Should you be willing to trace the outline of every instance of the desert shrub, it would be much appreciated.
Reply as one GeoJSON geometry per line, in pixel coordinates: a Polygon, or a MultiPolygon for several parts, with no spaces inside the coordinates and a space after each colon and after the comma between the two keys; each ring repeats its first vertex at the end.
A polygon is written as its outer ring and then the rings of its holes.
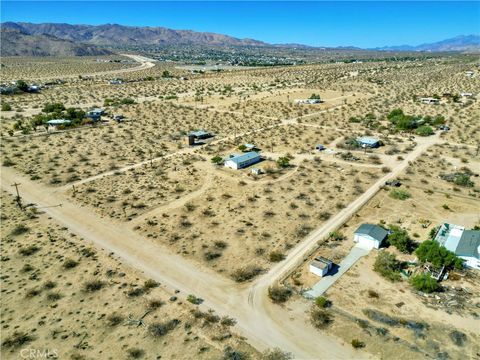
{"type": "Polygon", "coordinates": [[[211,162],[216,165],[220,165],[223,164],[224,161],[222,157],[218,155],[215,156],[211,158],[211,162]]]}
{"type": "Polygon", "coordinates": [[[327,297],[320,296],[315,299],[315,303],[317,307],[322,308],[327,308],[331,306],[331,301],[326,298],[327,297]]]}
{"type": "Polygon", "coordinates": [[[268,288],[268,295],[273,302],[276,303],[283,303],[287,301],[290,297],[292,295],[292,291],[291,290],[287,288],[282,286],[275,285],[268,288]]]}
{"type": "Polygon", "coordinates": [[[231,275],[233,279],[237,282],[242,282],[247,281],[253,278],[262,272],[262,268],[256,265],[247,265],[247,266],[240,268],[236,269],[231,275]]]}
{"type": "Polygon", "coordinates": [[[378,294],[379,293],[371,289],[369,289],[367,293],[368,293],[368,297],[373,298],[378,298],[381,296],[378,294]]]}
{"type": "Polygon", "coordinates": [[[199,298],[192,294],[191,294],[187,296],[187,301],[188,301],[193,304],[198,305],[202,303],[204,301],[200,298],[199,298]]]}
{"type": "Polygon", "coordinates": [[[156,281],[152,279],[149,279],[144,282],[144,289],[149,290],[151,289],[159,286],[159,283],[156,281]]]}
{"type": "Polygon", "coordinates": [[[66,259],[62,265],[64,269],[70,269],[75,268],[78,264],[78,262],[72,259],[66,259]]]}
{"type": "Polygon", "coordinates": [[[261,360],[289,360],[293,359],[293,355],[278,348],[273,348],[275,349],[270,349],[265,351],[262,355],[261,360]]]}
{"type": "Polygon", "coordinates": [[[211,261],[218,258],[222,256],[222,253],[214,251],[208,251],[204,253],[204,256],[205,260],[210,261],[211,261]]]}
{"type": "Polygon", "coordinates": [[[282,252],[278,251],[273,251],[269,253],[269,260],[272,262],[277,262],[282,261],[285,257],[285,256],[282,252]]]}
{"type": "Polygon", "coordinates": [[[128,297],[138,297],[144,294],[145,293],[145,289],[140,287],[135,287],[127,291],[127,293],[126,293],[128,297]]]}
{"type": "Polygon", "coordinates": [[[411,253],[414,249],[414,243],[409,236],[407,231],[403,229],[396,225],[390,225],[389,228],[391,230],[391,234],[388,235],[388,243],[394,246],[400,251],[404,253],[411,253]]]}
{"type": "Polygon", "coordinates": [[[23,256],[28,256],[32,255],[40,250],[40,249],[41,248],[36,245],[31,245],[29,246],[20,248],[19,253],[23,256]]]}
{"type": "Polygon", "coordinates": [[[249,358],[247,354],[238,350],[236,350],[229,346],[227,346],[224,350],[223,356],[222,356],[221,360],[246,360],[249,358]]]}
{"type": "Polygon", "coordinates": [[[351,343],[352,347],[357,348],[361,348],[365,347],[365,343],[357,339],[352,339],[351,343]]]}
{"type": "Polygon", "coordinates": [[[165,304],[163,301],[154,299],[149,301],[147,307],[150,310],[154,310],[159,308],[165,304]]]}
{"type": "Polygon", "coordinates": [[[339,241],[344,240],[345,238],[345,237],[341,232],[337,231],[332,231],[334,232],[330,232],[329,237],[330,240],[339,241]]]}
{"type": "Polygon", "coordinates": [[[382,276],[391,281],[396,281],[400,280],[400,274],[401,266],[400,262],[396,259],[395,255],[390,253],[386,251],[383,251],[378,254],[374,264],[374,270],[382,276]]]}
{"type": "Polygon", "coordinates": [[[34,337],[24,332],[19,332],[15,331],[11,336],[6,337],[2,344],[3,347],[8,348],[15,349],[20,347],[34,340],[34,337]]]}
{"type": "Polygon", "coordinates": [[[215,241],[214,244],[215,247],[219,249],[224,249],[229,245],[226,242],[222,241],[215,241]]]}
{"type": "Polygon", "coordinates": [[[404,190],[400,189],[392,189],[389,194],[390,196],[391,197],[398,200],[405,200],[411,197],[411,194],[408,192],[404,190]]]}
{"type": "Polygon", "coordinates": [[[103,288],[105,284],[105,283],[99,280],[92,280],[87,282],[86,282],[83,287],[84,291],[89,292],[94,292],[99,290],[103,288]]]}
{"type": "Polygon", "coordinates": [[[9,158],[5,158],[2,164],[3,166],[7,167],[14,166],[16,163],[12,160],[9,158]]]}
{"type": "Polygon", "coordinates": [[[134,359],[138,359],[144,356],[145,352],[144,350],[136,348],[131,348],[127,350],[128,356],[129,358],[134,359]]]}
{"type": "Polygon", "coordinates": [[[108,316],[107,317],[107,325],[113,327],[118,325],[124,321],[124,317],[122,315],[115,313],[113,313],[108,316]]]}
{"type": "Polygon", "coordinates": [[[61,299],[62,297],[63,296],[59,293],[57,292],[48,292],[46,296],[47,300],[52,301],[56,301],[61,299]]]}
{"type": "Polygon", "coordinates": [[[449,336],[452,341],[455,345],[460,347],[464,345],[464,344],[467,340],[467,338],[466,334],[462,332],[457,330],[454,330],[449,333],[449,336]]]}
{"type": "Polygon", "coordinates": [[[19,224],[15,226],[10,233],[10,235],[17,236],[25,233],[29,231],[29,228],[23,224],[19,224]]]}
{"type": "Polygon", "coordinates": [[[176,328],[176,327],[180,322],[180,320],[176,319],[172,319],[172,320],[161,323],[157,323],[151,324],[148,328],[149,333],[153,336],[156,337],[161,337],[165,335],[176,328]]]}
{"type": "Polygon", "coordinates": [[[310,319],[312,323],[315,327],[319,329],[323,329],[329,326],[333,321],[332,317],[329,311],[324,309],[319,308],[315,306],[310,312],[310,319]]]}
{"type": "Polygon", "coordinates": [[[431,277],[430,274],[418,274],[420,275],[413,276],[410,280],[410,281],[412,285],[416,290],[428,293],[434,292],[439,290],[440,286],[438,283],[438,281],[431,277]]]}
{"type": "Polygon", "coordinates": [[[456,268],[461,270],[463,267],[463,260],[455,255],[455,254],[439,244],[436,240],[427,240],[420,244],[415,253],[421,262],[431,262],[434,266],[439,267],[445,266],[448,269],[456,268]]]}
{"type": "Polygon", "coordinates": [[[236,324],[236,320],[232,318],[227,316],[223,316],[220,321],[220,324],[223,326],[234,326],[236,324]]]}

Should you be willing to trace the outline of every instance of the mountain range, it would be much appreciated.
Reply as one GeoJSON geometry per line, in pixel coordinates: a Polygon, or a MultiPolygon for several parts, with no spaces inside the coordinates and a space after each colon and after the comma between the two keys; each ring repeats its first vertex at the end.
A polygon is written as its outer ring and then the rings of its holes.
{"type": "MultiPolygon", "coordinates": [[[[241,39],[225,35],[207,32],[197,32],[189,30],[175,30],[162,27],[147,27],[125,26],[116,24],[94,25],[75,25],[60,23],[45,23],[37,24],[22,22],[5,22],[1,24],[2,56],[20,55],[25,56],[43,56],[52,55],[57,56],[80,55],[102,55],[108,51],[97,46],[109,47],[136,45],[171,45],[222,46],[278,47],[285,48],[303,48],[316,49],[314,47],[298,44],[270,44],[252,39],[241,39]]],[[[443,51],[474,52],[480,51],[480,35],[463,35],[434,43],[411,46],[407,45],[395,46],[387,46],[367,50],[384,51],[430,51],[434,52],[443,51]]],[[[337,47],[336,50],[362,50],[354,47],[337,47]]],[[[318,47],[319,50],[327,49],[318,47]]]]}
{"type": "Polygon", "coordinates": [[[6,28],[1,28],[0,35],[0,50],[2,56],[22,56],[26,57],[33,56],[56,56],[60,57],[79,56],[95,56],[112,54],[112,52],[106,49],[101,49],[94,45],[79,43],[62,39],[46,34],[30,35],[14,29],[6,28]]]}

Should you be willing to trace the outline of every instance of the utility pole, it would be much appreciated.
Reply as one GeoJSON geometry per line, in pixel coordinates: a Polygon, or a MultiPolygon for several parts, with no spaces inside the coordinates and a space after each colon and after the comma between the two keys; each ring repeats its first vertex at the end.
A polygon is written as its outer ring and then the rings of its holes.
{"type": "Polygon", "coordinates": [[[23,207],[21,202],[21,198],[19,194],[18,186],[22,184],[19,183],[15,183],[11,185],[16,188],[16,195],[17,193],[16,200],[17,204],[22,211],[23,209],[23,207]]]}

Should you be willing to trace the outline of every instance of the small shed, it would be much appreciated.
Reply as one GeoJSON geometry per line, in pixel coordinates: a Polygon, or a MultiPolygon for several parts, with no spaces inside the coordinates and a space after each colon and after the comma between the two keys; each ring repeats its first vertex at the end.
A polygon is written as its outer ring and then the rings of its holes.
{"type": "Polygon", "coordinates": [[[326,275],[331,269],[333,265],[332,261],[329,260],[321,256],[317,257],[310,263],[309,268],[310,272],[311,272],[318,276],[322,277],[326,275]]]}
{"type": "Polygon", "coordinates": [[[371,224],[362,224],[354,233],[354,242],[364,247],[370,248],[374,248],[379,249],[383,241],[387,238],[388,232],[383,228],[377,225],[371,224]]]}
{"type": "Polygon", "coordinates": [[[252,168],[251,171],[252,174],[257,176],[262,174],[262,170],[259,168],[252,168]]]}
{"type": "Polygon", "coordinates": [[[321,151],[325,150],[326,148],[325,146],[321,144],[317,144],[315,147],[316,150],[321,151]]]}

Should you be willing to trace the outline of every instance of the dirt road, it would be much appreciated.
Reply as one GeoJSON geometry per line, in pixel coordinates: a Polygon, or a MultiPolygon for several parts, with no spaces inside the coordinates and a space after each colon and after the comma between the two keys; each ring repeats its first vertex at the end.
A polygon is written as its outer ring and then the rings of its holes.
{"type": "Polygon", "coordinates": [[[167,286],[167,290],[179,289],[183,295],[194,294],[204,299],[203,307],[215,309],[219,314],[233,316],[238,322],[238,330],[248,338],[249,343],[261,350],[272,347],[279,347],[295,354],[298,359],[318,359],[319,349],[323,349],[322,354],[332,359],[359,358],[359,353],[353,351],[349,345],[341,345],[338,340],[327,335],[320,335],[310,324],[305,322],[301,316],[291,319],[288,313],[261,296],[263,292],[256,292],[252,295],[259,297],[255,303],[249,302],[249,284],[240,286],[208,269],[201,267],[154,243],[129,229],[128,225],[109,219],[101,218],[86,208],[77,205],[53,188],[31,181],[27,178],[18,174],[11,168],[2,167],[1,178],[2,189],[13,194],[15,190],[11,185],[16,182],[20,184],[21,195],[24,203],[34,203],[60,224],[79,236],[105,251],[112,252],[126,264],[144,272],[146,276],[154,279],[167,286]],[[48,207],[61,204],[61,207],[48,207]]]}

